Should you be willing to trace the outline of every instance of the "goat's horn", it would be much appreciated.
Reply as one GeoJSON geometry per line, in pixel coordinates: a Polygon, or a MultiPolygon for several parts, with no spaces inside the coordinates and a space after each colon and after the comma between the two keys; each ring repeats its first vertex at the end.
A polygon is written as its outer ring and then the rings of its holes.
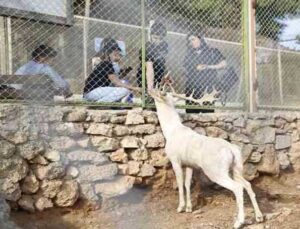
{"type": "Polygon", "coordinates": [[[190,95],[191,98],[193,98],[195,90],[193,89],[191,94],[190,95]]]}

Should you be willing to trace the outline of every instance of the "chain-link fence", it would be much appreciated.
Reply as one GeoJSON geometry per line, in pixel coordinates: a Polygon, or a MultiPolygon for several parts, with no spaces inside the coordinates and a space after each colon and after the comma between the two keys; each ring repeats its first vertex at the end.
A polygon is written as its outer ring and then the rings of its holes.
{"type": "MultiPolygon", "coordinates": [[[[39,1],[13,0],[9,2],[0,0],[0,31],[1,35],[0,74],[0,95],[2,101],[19,100],[42,100],[46,102],[80,103],[101,106],[150,106],[154,104],[146,92],[159,83],[169,71],[176,92],[188,96],[194,91],[193,98],[200,98],[206,93],[214,94],[214,87],[218,92],[216,101],[212,106],[231,108],[243,108],[245,101],[245,82],[244,78],[242,12],[243,1],[175,0],[109,0],[54,0],[50,3],[45,0],[39,1]]],[[[297,67],[296,63],[298,55],[297,51],[287,51],[272,44],[278,44],[276,29],[269,30],[277,25],[268,25],[279,18],[271,16],[272,6],[268,12],[262,0],[265,9],[259,12],[259,25],[257,51],[257,73],[259,81],[259,105],[283,105],[287,100],[292,101],[289,96],[297,94],[297,87],[289,80],[296,76],[297,67]]],[[[182,101],[178,103],[197,108],[200,105],[182,101]]],[[[287,13],[290,8],[280,12],[284,17],[287,13]]]]}
{"type": "Polygon", "coordinates": [[[300,2],[288,0],[286,1],[271,1],[257,0],[256,26],[257,28],[256,44],[257,76],[259,84],[258,93],[258,104],[261,108],[268,107],[276,107],[280,108],[289,107],[294,107],[299,108],[300,102],[299,103],[300,88],[299,73],[300,67],[299,63],[300,59],[300,38],[299,40],[300,29],[299,25],[300,21],[300,2]]]}

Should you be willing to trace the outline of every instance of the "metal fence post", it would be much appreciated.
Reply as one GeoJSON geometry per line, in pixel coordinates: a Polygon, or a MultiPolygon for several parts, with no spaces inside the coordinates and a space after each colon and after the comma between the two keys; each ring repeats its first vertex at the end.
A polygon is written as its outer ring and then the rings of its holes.
{"type": "Polygon", "coordinates": [[[146,47],[145,42],[146,44],[145,29],[146,29],[145,22],[145,0],[141,0],[141,9],[142,33],[142,38],[141,36],[142,42],[142,107],[144,108],[146,105],[146,70],[145,61],[146,51],[146,47]]]}
{"type": "Polygon", "coordinates": [[[257,89],[256,85],[257,85],[256,71],[255,48],[256,47],[255,40],[255,8],[256,0],[243,0],[243,37],[244,59],[244,67],[246,99],[246,108],[248,112],[257,112],[257,89]]]}
{"type": "Polygon", "coordinates": [[[85,19],[89,17],[90,11],[90,0],[85,0],[85,14],[83,20],[83,61],[84,67],[83,65],[84,71],[84,78],[86,79],[88,75],[88,53],[88,37],[89,27],[88,29],[89,20],[85,19]]]}
{"type": "Polygon", "coordinates": [[[282,70],[281,55],[281,50],[279,46],[277,50],[278,67],[278,75],[279,85],[280,101],[281,106],[283,103],[283,91],[282,76],[282,70]]]}

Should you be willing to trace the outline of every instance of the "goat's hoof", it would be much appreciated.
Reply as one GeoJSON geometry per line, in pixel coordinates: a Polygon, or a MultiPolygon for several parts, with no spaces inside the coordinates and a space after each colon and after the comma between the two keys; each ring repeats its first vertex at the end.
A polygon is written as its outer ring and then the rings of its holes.
{"type": "Polygon", "coordinates": [[[190,206],[188,207],[186,207],[185,212],[190,213],[192,212],[192,207],[190,206]]]}
{"type": "Polygon", "coordinates": [[[238,229],[242,227],[244,223],[239,221],[236,221],[234,224],[234,228],[233,226],[234,229],[238,229]]]}
{"type": "Polygon", "coordinates": [[[258,214],[257,214],[255,218],[256,218],[256,222],[260,223],[264,221],[264,217],[263,217],[262,213],[258,214]]]}
{"type": "Polygon", "coordinates": [[[180,206],[177,208],[177,212],[180,213],[184,211],[184,206],[180,206]]]}

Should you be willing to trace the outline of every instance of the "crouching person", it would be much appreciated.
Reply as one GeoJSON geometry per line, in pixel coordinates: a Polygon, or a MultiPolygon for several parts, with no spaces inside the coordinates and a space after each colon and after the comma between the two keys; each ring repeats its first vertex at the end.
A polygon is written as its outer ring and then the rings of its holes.
{"type": "Polygon", "coordinates": [[[118,102],[131,94],[131,91],[138,92],[142,90],[139,88],[123,82],[119,79],[114,69],[113,63],[118,62],[121,57],[120,53],[121,49],[116,42],[107,42],[104,46],[101,51],[101,61],[96,67],[90,75],[85,82],[84,93],[83,97],[88,101],[101,102],[118,102]]]}
{"type": "Polygon", "coordinates": [[[50,78],[53,83],[54,83],[55,91],[50,92],[56,95],[62,95],[67,98],[68,97],[72,96],[72,92],[71,92],[69,83],[53,69],[50,65],[52,59],[56,57],[57,53],[53,48],[46,45],[39,45],[32,53],[32,60],[31,60],[27,63],[19,68],[15,73],[17,75],[24,75],[24,81],[26,81],[26,75],[45,75],[50,78]]]}

